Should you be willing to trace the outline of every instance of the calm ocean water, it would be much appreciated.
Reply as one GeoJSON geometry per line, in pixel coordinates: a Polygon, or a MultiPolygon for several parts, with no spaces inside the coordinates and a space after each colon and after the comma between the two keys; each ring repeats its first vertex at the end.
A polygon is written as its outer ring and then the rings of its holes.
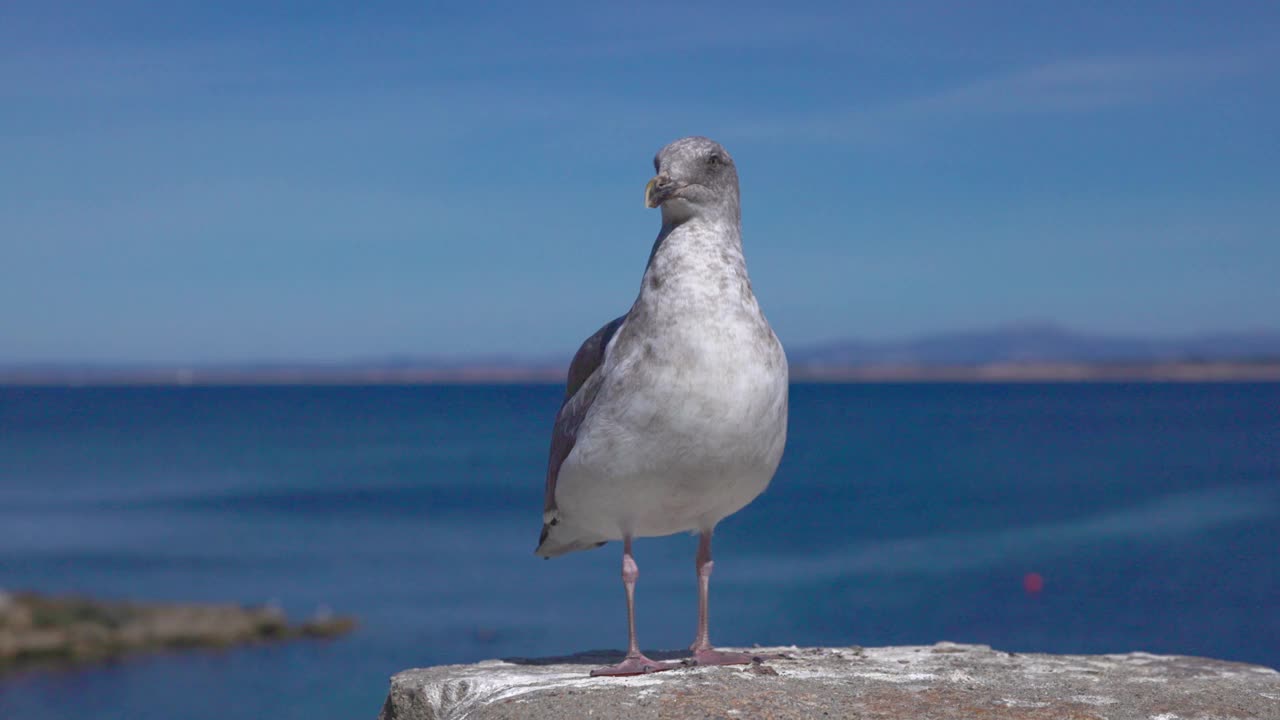
{"type": "MultiPolygon", "coordinates": [[[[0,587],[79,592],[123,598],[273,602],[298,615],[326,606],[361,617],[363,628],[340,641],[146,657],[96,669],[21,674],[0,681],[0,719],[374,718],[391,674],[406,667],[626,645],[617,544],[549,561],[535,559],[549,427],[562,389],[551,385],[528,386],[0,389],[0,587]]],[[[863,644],[977,642],[1012,651],[1185,653],[1280,665],[1280,384],[1100,385],[798,385],[793,388],[790,442],[780,471],[767,494],[720,526],[712,591],[712,639],[725,644],[863,644]],[[1026,593],[1022,578],[1033,571],[1045,579],[1041,594],[1026,593]]],[[[638,624],[645,647],[681,648],[691,641],[696,616],[692,536],[639,541],[638,624]]]]}

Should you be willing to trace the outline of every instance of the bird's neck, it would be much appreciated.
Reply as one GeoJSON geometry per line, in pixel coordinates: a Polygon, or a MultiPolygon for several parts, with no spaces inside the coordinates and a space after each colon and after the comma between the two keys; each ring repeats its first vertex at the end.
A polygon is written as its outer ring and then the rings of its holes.
{"type": "Polygon", "coordinates": [[[664,222],[652,249],[646,269],[646,278],[652,273],[659,273],[667,279],[675,279],[688,273],[706,274],[721,271],[745,271],[740,224],[735,217],[713,215],[692,217],[679,222],[664,222]]]}
{"type": "Polygon", "coordinates": [[[677,310],[680,317],[703,315],[710,317],[724,316],[726,308],[755,307],[754,300],[743,254],[740,229],[737,222],[710,218],[692,218],[676,225],[664,225],[656,241],[645,272],[634,312],[638,314],[660,316],[669,311],[677,310]]]}

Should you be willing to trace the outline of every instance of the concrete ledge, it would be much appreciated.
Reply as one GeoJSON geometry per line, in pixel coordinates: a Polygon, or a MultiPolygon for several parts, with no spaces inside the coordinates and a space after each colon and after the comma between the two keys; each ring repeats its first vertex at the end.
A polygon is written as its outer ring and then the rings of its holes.
{"type": "MultiPolygon", "coordinates": [[[[1280,720],[1280,672],[1264,667],[1201,658],[1140,653],[1089,656],[1006,653],[983,646],[942,643],[932,646],[868,648],[760,648],[760,653],[785,653],[791,657],[748,667],[695,667],[630,678],[589,678],[590,668],[620,660],[620,653],[599,651],[558,658],[492,660],[479,663],[408,670],[395,675],[380,720],[456,720],[584,718],[773,718],[777,719],[850,718],[921,720],[1280,720]]],[[[650,653],[656,659],[679,657],[682,653],[650,653]]]]}

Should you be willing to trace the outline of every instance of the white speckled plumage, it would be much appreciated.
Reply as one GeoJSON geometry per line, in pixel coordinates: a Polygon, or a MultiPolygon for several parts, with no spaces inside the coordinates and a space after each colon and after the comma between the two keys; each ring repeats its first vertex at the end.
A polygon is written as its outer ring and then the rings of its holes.
{"type": "Polygon", "coordinates": [[[685,531],[709,532],[720,520],[744,507],[767,487],[780,461],[786,436],[788,371],[784,351],[761,311],[751,288],[742,249],[737,178],[731,157],[717,144],[704,138],[685,138],[665,147],[656,157],[663,223],[644,274],[639,295],[627,314],[604,327],[584,344],[571,367],[567,397],[557,419],[548,477],[543,536],[536,553],[546,558],[629,536],[659,536],[685,531]]]}

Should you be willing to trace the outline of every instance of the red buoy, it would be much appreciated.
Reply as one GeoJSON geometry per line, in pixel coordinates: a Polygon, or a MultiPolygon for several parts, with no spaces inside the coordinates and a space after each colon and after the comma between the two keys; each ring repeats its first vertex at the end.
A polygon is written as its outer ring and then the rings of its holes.
{"type": "Polygon", "coordinates": [[[1023,585],[1026,592],[1030,594],[1038,594],[1043,590],[1044,584],[1044,578],[1038,573],[1032,572],[1026,574],[1023,579],[1023,585]]]}

